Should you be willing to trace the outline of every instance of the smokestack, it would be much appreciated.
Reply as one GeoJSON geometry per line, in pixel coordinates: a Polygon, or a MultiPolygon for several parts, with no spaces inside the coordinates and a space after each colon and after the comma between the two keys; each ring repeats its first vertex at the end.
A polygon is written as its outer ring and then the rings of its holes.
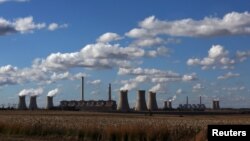
{"type": "Polygon", "coordinates": [[[28,108],[26,106],[25,95],[23,96],[19,96],[19,100],[18,109],[21,110],[25,110],[28,108]]]}
{"type": "Polygon", "coordinates": [[[150,91],[148,95],[148,109],[152,111],[157,110],[158,110],[158,108],[156,98],[156,93],[151,91],[150,91]]]}
{"type": "Polygon", "coordinates": [[[126,90],[121,90],[120,92],[119,103],[117,109],[118,111],[127,112],[128,112],[130,108],[129,107],[127,95],[128,91],[126,90]]]}
{"type": "Polygon", "coordinates": [[[164,109],[172,109],[172,101],[168,100],[170,101],[165,101],[164,104],[164,109]]]}
{"type": "Polygon", "coordinates": [[[137,94],[137,100],[135,108],[135,111],[146,111],[147,109],[145,97],[145,90],[139,90],[137,94]]]}
{"type": "Polygon", "coordinates": [[[53,109],[54,105],[53,104],[53,97],[51,96],[47,96],[47,104],[46,109],[53,109]]]}
{"type": "Polygon", "coordinates": [[[188,95],[186,99],[186,103],[188,106],[188,95]]]}
{"type": "Polygon", "coordinates": [[[84,77],[82,77],[82,101],[84,101],[84,77]]]}
{"type": "Polygon", "coordinates": [[[202,103],[202,99],[200,95],[200,106],[202,103]]]}
{"type": "Polygon", "coordinates": [[[111,95],[111,84],[109,82],[109,93],[108,91],[109,97],[109,101],[111,101],[112,100],[111,95]]]}
{"type": "Polygon", "coordinates": [[[37,96],[31,96],[30,99],[30,103],[29,108],[30,110],[34,110],[38,109],[37,105],[37,101],[36,100],[37,96]]]}

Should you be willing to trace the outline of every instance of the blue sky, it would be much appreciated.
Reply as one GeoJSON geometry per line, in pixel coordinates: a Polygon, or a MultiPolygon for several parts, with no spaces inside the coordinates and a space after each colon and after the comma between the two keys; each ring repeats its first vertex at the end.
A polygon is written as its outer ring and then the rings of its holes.
{"type": "Polygon", "coordinates": [[[107,89],[108,83],[113,83],[113,99],[118,100],[119,89],[129,89],[130,108],[135,105],[136,91],[140,89],[151,90],[158,92],[157,98],[159,107],[163,107],[163,100],[174,99],[173,106],[186,102],[184,97],[189,96],[190,103],[197,103],[201,94],[206,107],[210,107],[213,99],[220,99],[222,107],[250,107],[250,85],[249,81],[250,61],[249,39],[250,31],[250,1],[201,1],[197,0],[189,1],[141,1],[121,1],[109,0],[105,1],[89,0],[84,1],[79,0],[0,0],[0,92],[2,96],[0,103],[5,105],[9,103],[14,104],[18,102],[18,94],[39,95],[39,107],[45,106],[48,91],[58,92],[55,98],[57,105],[60,100],[80,99],[80,76],[86,75],[86,99],[107,99],[107,89]]]}

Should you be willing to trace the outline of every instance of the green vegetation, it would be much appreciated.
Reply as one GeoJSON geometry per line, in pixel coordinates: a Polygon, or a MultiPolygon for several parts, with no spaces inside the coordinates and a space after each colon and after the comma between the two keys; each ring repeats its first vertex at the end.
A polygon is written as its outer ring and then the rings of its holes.
{"type": "Polygon", "coordinates": [[[16,140],[20,141],[33,140],[68,140],[97,141],[206,141],[206,130],[207,124],[250,124],[250,116],[187,116],[181,117],[177,116],[157,115],[150,116],[131,114],[117,114],[97,113],[77,112],[55,111],[0,111],[0,140],[16,140]]]}

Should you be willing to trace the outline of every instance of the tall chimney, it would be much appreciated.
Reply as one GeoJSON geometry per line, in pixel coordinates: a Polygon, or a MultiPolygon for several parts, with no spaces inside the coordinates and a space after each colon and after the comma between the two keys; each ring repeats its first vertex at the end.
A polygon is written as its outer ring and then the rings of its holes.
{"type": "Polygon", "coordinates": [[[156,98],[156,93],[151,91],[150,91],[148,95],[148,104],[147,102],[148,106],[148,109],[152,111],[157,110],[158,110],[158,108],[156,98]]]}
{"type": "Polygon", "coordinates": [[[188,106],[188,95],[186,99],[186,103],[188,106]]]}
{"type": "Polygon", "coordinates": [[[135,111],[146,111],[147,109],[145,97],[145,90],[139,90],[137,94],[137,100],[135,108],[135,111]]]}
{"type": "Polygon", "coordinates": [[[30,110],[34,110],[38,109],[37,105],[37,101],[36,100],[37,96],[31,96],[30,99],[30,103],[29,108],[30,110]]]}
{"type": "Polygon", "coordinates": [[[54,105],[53,104],[53,97],[51,96],[47,96],[47,104],[46,109],[53,109],[54,105]]]}
{"type": "Polygon", "coordinates": [[[129,105],[127,95],[128,91],[126,90],[121,90],[120,93],[119,102],[117,108],[118,111],[124,112],[128,112],[130,108],[129,109],[129,105]]]}
{"type": "Polygon", "coordinates": [[[200,106],[202,103],[202,99],[200,95],[200,106]]]}
{"type": "Polygon", "coordinates": [[[19,110],[26,110],[27,108],[25,98],[25,96],[19,96],[19,100],[18,107],[19,110]]]}
{"type": "Polygon", "coordinates": [[[111,101],[112,100],[111,95],[111,84],[109,82],[109,93],[108,91],[109,97],[109,101],[111,101]]]}
{"type": "Polygon", "coordinates": [[[82,75],[82,92],[81,90],[82,94],[82,101],[84,101],[84,77],[82,75]]]}

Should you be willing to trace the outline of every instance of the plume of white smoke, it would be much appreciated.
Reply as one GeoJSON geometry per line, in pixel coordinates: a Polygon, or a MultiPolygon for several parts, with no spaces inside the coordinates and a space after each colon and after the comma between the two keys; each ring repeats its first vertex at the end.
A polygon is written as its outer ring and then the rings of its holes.
{"type": "Polygon", "coordinates": [[[49,91],[47,96],[52,97],[59,93],[59,89],[57,88],[55,89],[54,89],[50,91],[49,91]]]}
{"type": "Polygon", "coordinates": [[[19,96],[24,96],[28,95],[33,96],[37,96],[43,93],[43,88],[38,88],[36,89],[33,88],[29,89],[24,89],[19,92],[19,96]]]}
{"type": "Polygon", "coordinates": [[[168,100],[170,101],[174,101],[177,97],[175,94],[173,97],[168,100]]]}

